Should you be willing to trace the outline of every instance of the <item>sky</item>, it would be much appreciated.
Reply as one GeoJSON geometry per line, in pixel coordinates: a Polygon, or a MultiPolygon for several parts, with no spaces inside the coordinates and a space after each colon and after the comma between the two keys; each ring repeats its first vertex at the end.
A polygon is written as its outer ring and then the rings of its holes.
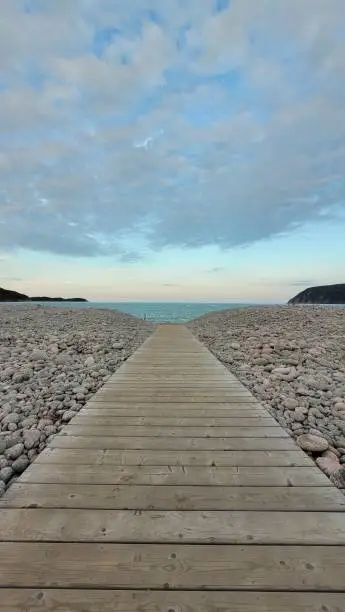
{"type": "Polygon", "coordinates": [[[345,281],[345,0],[70,0],[1,0],[0,37],[0,286],[34,295],[82,296],[95,301],[132,301],[284,302],[307,286],[345,281]]]}

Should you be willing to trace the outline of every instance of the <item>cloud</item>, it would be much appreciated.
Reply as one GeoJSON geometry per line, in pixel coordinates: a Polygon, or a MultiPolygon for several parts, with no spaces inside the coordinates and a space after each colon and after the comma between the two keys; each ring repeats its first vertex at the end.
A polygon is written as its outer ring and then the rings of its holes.
{"type": "Polygon", "coordinates": [[[0,248],[11,249],[20,247],[75,256],[94,256],[111,253],[124,261],[138,261],[145,249],[133,247],[133,232],[146,248],[193,247],[216,244],[223,248],[252,243],[289,232],[306,223],[336,216],[344,206],[345,131],[342,83],[345,61],[344,0],[256,0],[233,0],[229,3],[206,0],[186,0],[183,5],[150,0],[88,2],[84,0],[3,0],[0,33],[0,248]]]}

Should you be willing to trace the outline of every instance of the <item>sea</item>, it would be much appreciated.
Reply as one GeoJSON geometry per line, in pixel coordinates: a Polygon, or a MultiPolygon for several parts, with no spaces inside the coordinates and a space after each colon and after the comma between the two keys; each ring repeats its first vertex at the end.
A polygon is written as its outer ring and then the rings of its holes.
{"type": "MultiPolygon", "coordinates": [[[[201,316],[209,312],[239,308],[245,308],[259,306],[280,306],[284,303],[271,303],[267,304],[261,303],[211,303],[201,302],[199,303],[187,302],[94,302],[32,302],[31,305],[40,305],[46,307],[65,308],[88,309],[115,309],[135,316],[151,322],[170,322],[183,323],[201,316]]],[[[319,305],[327,308],[331,307],[344,308],[345,305],[341,304],[335,305],[326,304],[319,305]]],[[[19,307],[23,302],[5,302],[3,304],[19,307]]],[[[310,306],[305,303],[304,307],[310,306]]],[[[29,302],[24,302],[27,306],[29,302]]]]}
{"type": "MultiPolygon", "coordinates": [[[[67,308],[108,309],[116,309],[123,312],[128,313],[151,322],[186,322],[213,311],[254,306],[254,304],[224,303],[210,303],[166,302],[162,303],[158,302],[35,302],[31,304],[40,305],[47,307],[67,308]]],[[[12,303],[6,302],[7,305],[12,304],[16,306],[20,306],[21,302],[12,303]]]]}

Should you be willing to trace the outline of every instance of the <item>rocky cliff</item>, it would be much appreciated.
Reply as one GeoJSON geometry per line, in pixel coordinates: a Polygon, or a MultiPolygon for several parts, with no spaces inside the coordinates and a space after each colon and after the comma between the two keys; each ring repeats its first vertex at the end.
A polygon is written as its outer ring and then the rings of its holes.
{"type": "Polygon", "coordinates": [[[345,284],[335,284],[333,285],[327,285],[307,288],[289,300],[288,304],[345,304],[345,284]]]}

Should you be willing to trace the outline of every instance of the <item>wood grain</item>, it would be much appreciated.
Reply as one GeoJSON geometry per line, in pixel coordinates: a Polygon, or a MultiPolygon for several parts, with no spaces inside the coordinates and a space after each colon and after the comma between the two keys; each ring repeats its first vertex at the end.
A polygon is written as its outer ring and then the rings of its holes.
{"type": "Polygon", "coordinates": [[[314,466],[313,462],[306,454],[299,450],[287,451],[253,451],[249,453],[245,451],[196,451],[192,452],[188,451],[118,451],[108,450],[104,451],[91,449],[86,454],[84,449],[56,449],[47,448],[36,458],[36,463],[46,463],[102,465],[166,465],[223,467],[228,466],[285,466],[289,467],[300,466],[314,466]]]}
{"type": "Polygon", "coordinates": [[[41,610],[48,612],[125,612],[252,612],[310,612],[341,612],[345,609],[345,595],[340,593],[264,592],[229,592],[167,591],[98,590],[89,589],[81,590],[74,590],[68,589],[60,590],[54,589],[2,589],[1,594],[0,611],[7,612],[34,612],[41,610]]]}
{"type": "Polygon", "coordinates": [[[70,465],[68,469],[62,464],[50,464],[34,463],[29,470],[25,471],[19,478],[20,482],[42,483],[109,484],[163,485],[244,486],[333,486],[328,478],[316,467],[283,467],[229,467],[225,468],[177,466],[156,466],[70,465]]]}
{"type": "Polygon", "coordinates": [[[0,542],[0,574],[3,587],[73,588],[86,589],[90,588],[171,589],[209,589],[244,590],[343,591],[345,570],[345,546],[304,546],[220,545],[135,544],[20,542],[0,542]]]}
{"type": "Polygon", "coordinates": [[[128,485],[52,484],[22,484],[17,481],[11,486],[6,495],[0,499],[0,507],[33,507],[115,509],[156,510],[265,510],[268,514],[276,510],[291,511],[345,511],[345,496],[339,491],[331,487],[246,487],[214,486],[210,492],[210,487],[181,485],[175,486],[128,485]]]}
{"type": "Polygon", "coordinates": [[[345,545],[345,522],[342,513],[316,512],[301,512],[231,511],[161,511],[66,509],[15,509],[0,509],[0,541],[23,541],[78,542],[123,542],[191,543],[200,544],[210,543],[229,544],[277,544],[330,545],[345,545]]]}

